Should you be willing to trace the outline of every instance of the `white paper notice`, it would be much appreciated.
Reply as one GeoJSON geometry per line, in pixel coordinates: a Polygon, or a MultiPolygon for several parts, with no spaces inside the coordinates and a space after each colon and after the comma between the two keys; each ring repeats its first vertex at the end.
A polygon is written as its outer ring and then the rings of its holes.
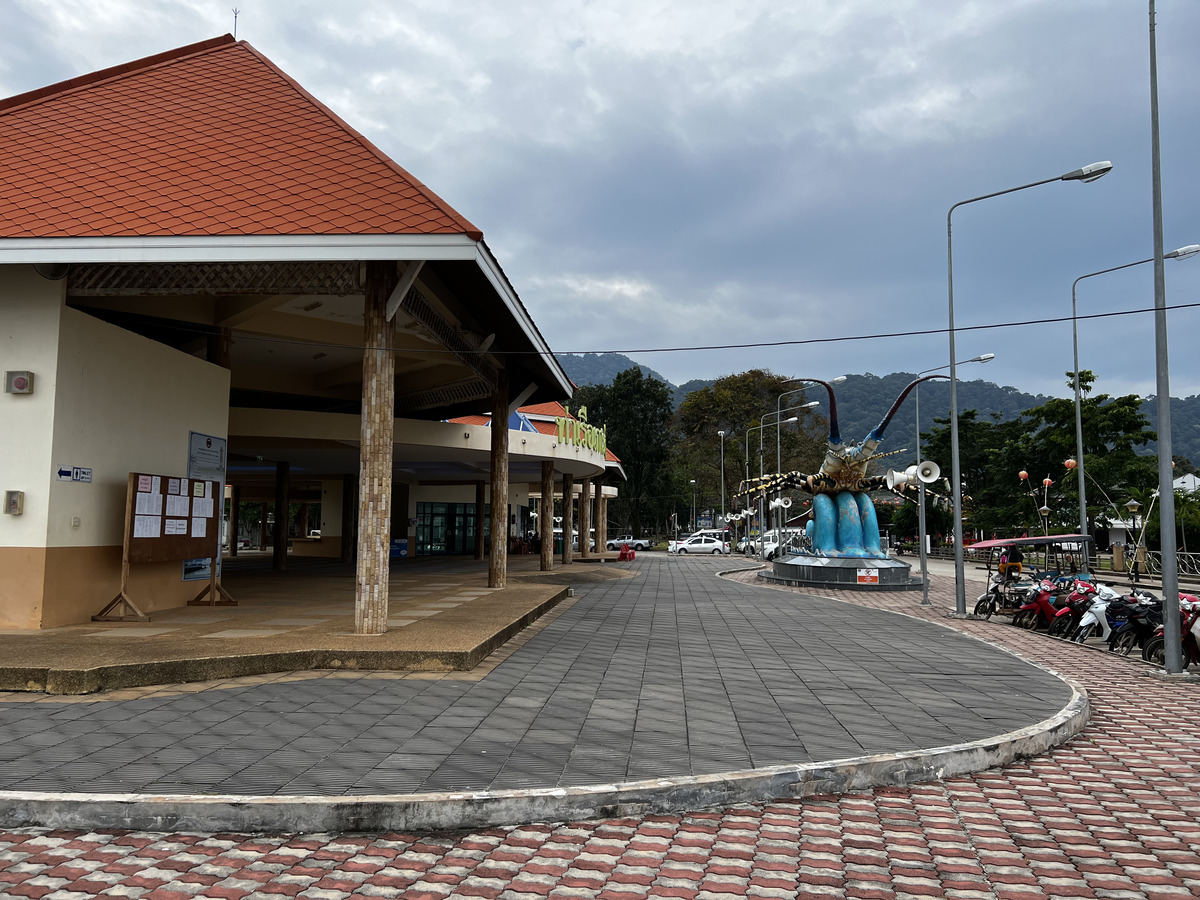
{"type": "Polygon", "coordinates": [[[136,515],[134,523],[134,538],[158,538],[161,534],[161,521],[160,517],[152,515],[136,515]]]}
{"type": "Polygon", "coordinates": [[[206,524],[207,520],[204,518],[192,518],[192,537],[197,538],[201,538],[206,537],[206,524]]]}
{"type": "MultiPolygon", "coordinates": [[[[189,517],[189,498],[185,495],[178,495],[168,494],[166,497],[166,515],[180,517],[189,517]]],[[[186,533],[186,527],[185,530],[179,533],[186,533]]]]}
{"type": "Polygon", "coordinates": [[[161,477],[156,475],[157,476],[152,476],[151,492],[157,494],[161,493],[161,477]]]}
{"type": "Polygon", "coordinates": [[[210,518],[213,514],[213,499],[195,498],[192,505],[192,516],[199,517],[210,518]]]}
{"type": "Polygon", "coordinates": [[[213,489],[213,482],[209,481],[205,481],[205,497],[211,499],[213,495],[212,491],[213,489]]]}
{"type": "Polygon", "coordinates": [[[181,493],[181,479],[173,478],[168,480],[168,486],[167,493],[170,495],[177,495],[181,493]]]}
{"type": "Polygon", "coordinates": [[[151,493],[138,493],[136,496],[136,505],[135,514],[140,515],[150,515],[157,516],[162,514],[162,502],[163,498],[161,494],[151,493]]]}
{"type": "Polygon", "coordinates": [[[152,477],[148,475],[138,475],[138,492],[150,492],[152,485],[152,477]]]}
{"type": "Polygon", "coordinates": [[[165,535],[187,535],[188,527],[188,520],[185,518],[167,518],[165,521],[165,535]]]}
{"type": "Polygon", "coordinates": [[[204,497],[204,482],[198,481],[192,482],[192,488],[191,492],[194,497],[204,497]]]}

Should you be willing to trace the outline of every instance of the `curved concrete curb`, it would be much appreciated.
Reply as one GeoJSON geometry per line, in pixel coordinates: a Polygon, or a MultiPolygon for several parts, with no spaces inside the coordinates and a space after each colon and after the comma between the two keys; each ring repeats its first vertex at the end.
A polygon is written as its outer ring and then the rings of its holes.
{"type": "Polygon", "coordinates": [[[1073,698],[1059,713],[1032,726],[988,739],[905,753],[875,755],[794,766],[779,766],[717,774],[565,788],[335,797],[303,796],[99,794],[0,792],[0,820],[5,826],[108,830],[313,833],[460,830],[502,825],[683,812],[700,808],[913,784],[981,771],[1044,752],[1076,735],[1088,721],[1089,706],[1086,694],[1070,682],[1073,698]]]}

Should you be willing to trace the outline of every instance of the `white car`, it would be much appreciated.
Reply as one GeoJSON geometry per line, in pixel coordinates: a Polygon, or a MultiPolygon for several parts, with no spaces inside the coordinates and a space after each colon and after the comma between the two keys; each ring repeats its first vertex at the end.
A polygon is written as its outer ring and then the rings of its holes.
{"type": "Polygon", "coordinates": [[[650,549],[650,544],[649,540],[643,539],[637,539],[630,535],[622,537],[608,540],[606,544],[607,551],[621,550],[622,545],[628,545],[629,548],[635,551],[646,551],[650,549]]]}
{"type": "Polygon", "coordinates": [[[697,535],[678,541],[670,541],[667,552],[683,555],[690,553],[730,554],[730,544],[707,535],[697,535]]]}

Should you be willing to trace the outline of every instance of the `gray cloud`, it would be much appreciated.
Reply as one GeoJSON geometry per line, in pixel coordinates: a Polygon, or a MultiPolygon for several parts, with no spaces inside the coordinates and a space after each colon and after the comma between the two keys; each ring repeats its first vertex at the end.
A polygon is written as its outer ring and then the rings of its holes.
{"type": "MultiPolygon", "coordinates": [[[[960,327],[1070,315],[1070,285],[1075,277],[1151,253],[1148,58],[1145,4],[1100,0],[841,2],[600,2],[379,0],[343,2],[244,0],[238,32],[479,226],[554,348],[579,351],[808,339],[946,327],[946,211],[955,201],[1051,176],[1097,159],[1113,159],[1115,172],[1093,185],[1053,185],[964,207],[955,213],[955,287],[960,327]]],[[[0,40],[0,90],[13,93],[231,30],[232,13],[206,2],[25,2],[0,40]]],[[[1195,156],[1200,8],[1183,0],[1160,0],[1158,41],[1167,248],[1200,240],[1195,156]]],[[[640,358],[677,382],[761,364],[797,376],[926,369],[947,358],[946,337],[938,335],[767,350],[648,354],[640,358]]],[[[1071,366],[1069,324],[962,333],[959,356],[994,351],[998,359],[979,375],[1031,391],[1067,394],[1062,373],[1071,366]]],[[[1150,316],[1081,323],[1081,363],[1101,374],[1101,390],[1154,392],[1154,346],[1150,316]]],[[[1151,267],[1087,281],[1080,312],[1128,310],[1153,303],[1151,267]]],[[[1184,343],[1200,314],[1190,310],[1171,313],[1173,394],[1200,393],[1200,368],[1184,343]]],[[[1194,303],[1200,290],[1200,262],[1168,263],[1168,301],[1194,303]]]]}

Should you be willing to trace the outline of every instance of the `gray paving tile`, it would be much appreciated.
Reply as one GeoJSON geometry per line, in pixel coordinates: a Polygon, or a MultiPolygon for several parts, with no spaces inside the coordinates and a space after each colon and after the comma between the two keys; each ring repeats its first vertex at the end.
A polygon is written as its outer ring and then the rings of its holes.
{"type": "MultiPolygon", "coordinates": [[[[828,600],[748,586],[714,577],[727,560],[674,560],[648,555],[637,562],[639,577],[577,586],[577,602],[479,680],[394,679],[358,673],[243,684],[223,690],[73,704],[0,702],[0,789],[184,792],[203,791],[346,794],[576,785],[831,759],[985,738],[1040,720],[1065,705],[1069,694],[1061,682],[990,646],[928,623],[828,600]]],[[[395,608],[395,620],[442,610],[414,598],[395,608]]]]}

